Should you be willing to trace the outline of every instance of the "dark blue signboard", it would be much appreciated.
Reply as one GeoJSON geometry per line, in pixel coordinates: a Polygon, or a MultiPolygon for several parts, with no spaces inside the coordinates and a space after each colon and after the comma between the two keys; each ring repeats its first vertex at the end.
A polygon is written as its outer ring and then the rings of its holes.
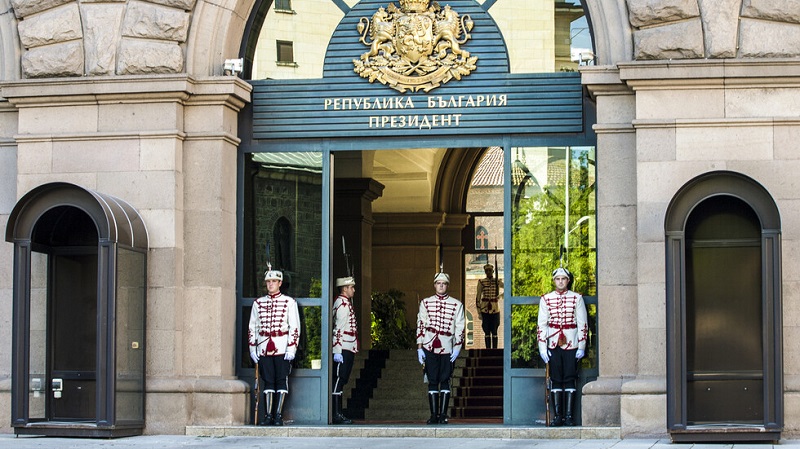
{"type": "Polygon", "coordinates": [[[325,60],[323,78],[315,80],[253,80],[253,138],[257,140],[314,139],[344,137],[403,137],[544,134],[583,132],[583,95],[579,73],[510,74],[505,40],[491,17],[475,0],[455,0],[425,9],[413,10],[414,2],[403,4],[381,0],[363,0],[346,14],[331,38],[325,60]]]}

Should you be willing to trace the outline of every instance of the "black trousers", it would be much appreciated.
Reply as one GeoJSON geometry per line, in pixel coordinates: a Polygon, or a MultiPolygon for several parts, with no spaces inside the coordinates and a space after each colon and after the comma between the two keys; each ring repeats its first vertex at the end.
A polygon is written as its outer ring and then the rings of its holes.
{"type": "Polygon", "coordinates": [[[342,350],[343,363],[334,363],[333,382],[332,394],[342,394],[344,386],[348,383],[352,371],[355,355],[352,351],[342,350]]]}
{"type": "Polygon", "coordinates": [[[424,350],[425,356],[425,372],[428,378],[428,391],[450,391],[450,381],[453,371],[453,364],[450,360],[451,354],[437,354],[424,350]]]}
{"type": "Polygon", "coordinates": [[[550,376],[554,389],[575,388],[578,376],[578,360],[576,356],[577,349],[569,350],[565,350],[559,347],[550,350],[551,354],[549,363],[550,367],[550,376]]]}
{"type": "Polygon", "coordinates": [[[489,314],[491,313],[481,313],[481,326],[483,331],[486,336],[491,336],[489,335],[497,336],[497,332],[499,327],[500,321],[500,313],[489,314]]]}
{"type": "Polygon", "coordinates": [[[260,358],[258,364],[262,379],[265,385],[264,391],[283,391],[288,392],[288,379],[291,369],[291,361],[284,360],[284,354],[271,356],[264,356],[260,358]]]}

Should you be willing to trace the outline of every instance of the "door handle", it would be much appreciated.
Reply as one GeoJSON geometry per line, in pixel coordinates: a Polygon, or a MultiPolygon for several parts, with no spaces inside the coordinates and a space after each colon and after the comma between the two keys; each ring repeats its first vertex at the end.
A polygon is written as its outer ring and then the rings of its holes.
{"type": "Polygon", "coordinates": [[[59,378],[56,378],[52,379],[52,384],[53,397],[56,399],[60,399],[62,395],[63,387],[63,379],[59,378]]]}

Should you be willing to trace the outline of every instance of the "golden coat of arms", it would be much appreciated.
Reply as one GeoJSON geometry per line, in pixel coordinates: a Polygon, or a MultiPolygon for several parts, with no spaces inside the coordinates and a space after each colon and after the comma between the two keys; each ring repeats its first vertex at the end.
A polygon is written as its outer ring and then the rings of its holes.
{"type": "Polygon", "coordinates": [[[423,90],[427,92],[455,78],[459,80],[476,69],[477,57],[460,47],[471,38],[470,32],[474,24],[469,14],[461,16],[447,4],[443,8],[435,1],[431,6],[429,0],[399,0],[400,8],[391,3],[385,8],[381,6],[371,19],[361,17],[358,26],[360,41],[370,49],[354,62],[355,72],[372,82],[376,80],[401,92],[423,90]]]}

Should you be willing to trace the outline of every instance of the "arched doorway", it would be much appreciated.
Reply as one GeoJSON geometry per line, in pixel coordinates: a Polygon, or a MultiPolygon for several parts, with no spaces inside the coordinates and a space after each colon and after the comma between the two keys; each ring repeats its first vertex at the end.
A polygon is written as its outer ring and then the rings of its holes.
{"type": "Polygon", "coordinates": [[[698,177],[683,187],[670,204],[666,220],[667,296],[668,428],[674,441],[723,440],[729,439],[778,440],[782,426],[782,372],[780,262],[780,219],[775,203],[763,187],[743,175],[730,172],[713,172],[698,177]]]}
{"type": "Polygon", "coordinates": [[[135,209],[119,199],[68,183],[52,183],[37,187],[19,200],[9,218],[5,240],[14,244],[13,331],[14,349],[12,359],[12,425],[16,434],[64,436],[117,437],[142,434],[144,426],[146,263],[148,236],[143,221],[135,209]]]}

